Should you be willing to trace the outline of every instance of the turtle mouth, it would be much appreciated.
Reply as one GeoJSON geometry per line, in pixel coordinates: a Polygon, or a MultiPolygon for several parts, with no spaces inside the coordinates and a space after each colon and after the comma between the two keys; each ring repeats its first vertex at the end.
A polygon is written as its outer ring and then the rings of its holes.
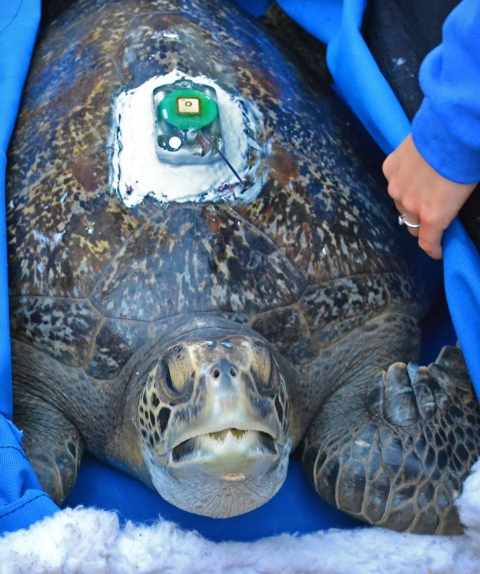
{"type": "Polygon", "coordinates": [[[187,439],[172,449],[171,454],[172,463],[179,463],[192,462],[215,457],[235,458],[242,455],[247,458],[271,456],[278,456],[278,450],[274,438],[269,434],[263,431],[245,430],[234,428],[229,428],[222,430],[200,435],[187,439]]]}

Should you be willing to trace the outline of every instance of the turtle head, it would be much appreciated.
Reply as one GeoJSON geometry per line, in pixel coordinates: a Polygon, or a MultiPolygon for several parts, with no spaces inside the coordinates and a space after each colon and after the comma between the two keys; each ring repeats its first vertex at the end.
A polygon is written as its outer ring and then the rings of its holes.
{"type": "Polygon", "coordinates": [[[154,485],[163,498],[184,510],[211,517],[226,518],[250,511],[266,502],[279,490],[285,479],[291,443],[288,420],[288,408],[285,381],[273,354],[267,344],[258,339],[241,335],[224,335],[205,339],[190,339],[175,343],[165,350],[149,374],[140,398],[138,414],[141,432],[142,454],[154,485]]]}

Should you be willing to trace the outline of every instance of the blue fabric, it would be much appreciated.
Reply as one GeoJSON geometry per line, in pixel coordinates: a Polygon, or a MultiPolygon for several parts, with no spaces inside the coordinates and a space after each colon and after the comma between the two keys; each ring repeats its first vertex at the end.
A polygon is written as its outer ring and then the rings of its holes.
{"type": "Polygon", "coordinates": [[[359,31],[367,0],[277,0],[282,9],[313,35],[327,44],[327,64],[335,81],[333,88],[347,103],[385,153],[389,153],[410,133],[410,124],[405,114],[388,83],[380,72],[359,31]]]}
{"type": "Polygon", "coordinates": [[[461,183],[477,183],[480,179],[480,0],[463,0],[450,14],[444,23],[442,44],[433,50],[425,59],[420,69],[419,79],[421,88],[426,97],[412,123],[412,135],[416,146],[424,158],[441,174],[448,179],[461,183]]]}
{"type": "Polygon", "coordinates": [[[455,219],[445,233],[443,242],[444,254],[444,268],[447,299],[451,315],[476,392],[480,398],[480,355],[479,351],[480,333],[480,255],[459,220],[455,219]]]}
{"type": "Polygon", "coordinates": [[[46,493],[42,491],[39,482],[30,465],[21,447],[21,433],[3,415],[0,421],[0,467],[1,471],[0,486],[0,533],[12,531],[23,528],[27,528],[37,521],[56,512],[58,508],[46,493]]]}
{"type": "Polygon", "coordinates": [[[12,397],[8,305],[5,215],[5,175],[6,161],[5,154],[13,128],[18,109],[22,86],[25,79],[38,26],[40,13],[40,0],[10,0],[0,5],[0,218],[0,471],[0,533],[27,527],[45,516],[53,514],[59,509],[41,489],[40,485],[21,448],[21,434],[9,421],[12,417],[12,397]]]}
{"type": "Polygon", "coordinates": [[[266,12],[270,4],[270,0],[232,0],[237,4],[252,15],[256,17],[260,17],[266,12]]]}

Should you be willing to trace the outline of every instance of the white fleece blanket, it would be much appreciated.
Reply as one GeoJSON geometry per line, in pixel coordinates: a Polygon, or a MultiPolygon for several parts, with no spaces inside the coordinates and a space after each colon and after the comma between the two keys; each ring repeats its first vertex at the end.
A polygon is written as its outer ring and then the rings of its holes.
{"type": "Polygon", "coordinates": [[[314,574],[480,574],[480,462],[473,467],[459,502],[461,517],[467,529],[463,536],[441,537],[401,534],[376,528],[368,528],[346,531],[333,530],[300,536],[285,535],[263,539],[253,543],[216,543],[208,541],[196,533],[181,531],[175,524],[161,520],[150,527],[129,523],[122,529],[115,513],[85,508],[67,509],[34,525],[30,529],[7,534],[0,538],[0,574],[47,574],[51,573],[74,574],[160,573],[179,574],[314,574]]]}

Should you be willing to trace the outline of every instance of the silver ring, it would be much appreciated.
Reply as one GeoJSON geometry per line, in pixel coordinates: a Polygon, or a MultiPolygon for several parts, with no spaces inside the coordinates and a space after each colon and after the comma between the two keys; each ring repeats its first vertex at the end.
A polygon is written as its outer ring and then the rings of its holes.
{"type": "Polygon", "coordinates": [[[405,215],[406,214],[402,214],[398,216],[398,221],[399,225],[406,225],[407,227],[414,228],[419,228],[421,224],[420,223],[416,224],[410,223],[406,220],[405,215]]]}

